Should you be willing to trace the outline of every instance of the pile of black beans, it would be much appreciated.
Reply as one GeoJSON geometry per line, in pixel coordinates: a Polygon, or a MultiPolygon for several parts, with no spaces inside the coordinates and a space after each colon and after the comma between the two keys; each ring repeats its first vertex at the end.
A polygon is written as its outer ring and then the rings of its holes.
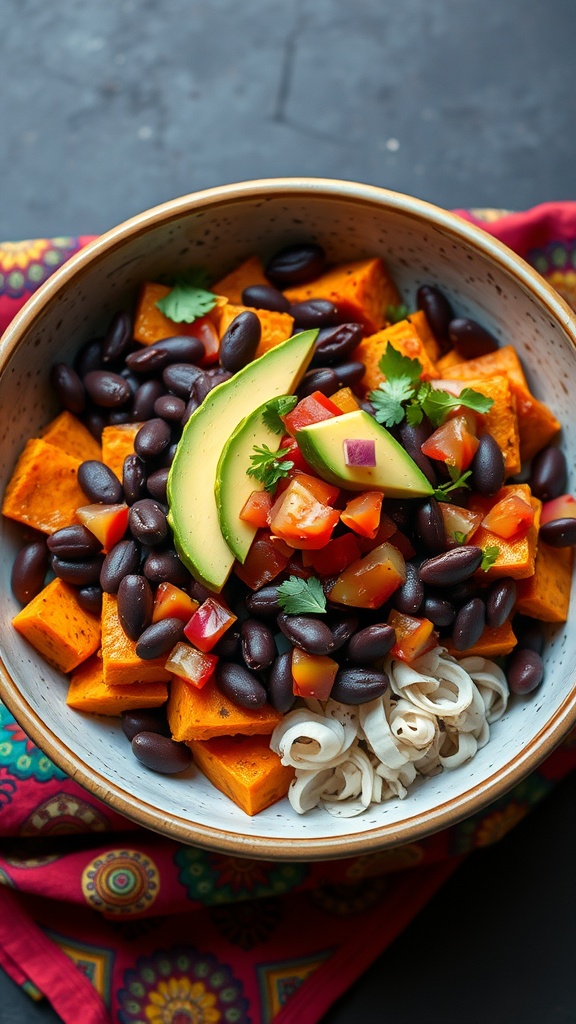
{"type": "MultiPolygon", "coordinates": [[[[174,617],[151,623],[155,589],[165,581],[184,589],[201,602],[211,594],[193,579],[177,556],[167,519],[166,486],[168,474],[184,424],[212,389],[252,360],[260,340],[260,320],[248,309],[233,321],[222,340],[218,364],[203,367],[204,347],[194,336],[174,336],[145,347],[134,342],[131,315],[123,311],[114,316],[105,335],[85,343],[72,365],[57,363],[51,371],[51,383],[61,406],[80,417],[97,439],[106,425],[141,422],[132,454],[125,459],[121,481],[101,461],[84,461],[77,476],[88,503],[127,503],[130,509],[127,534],[106,554],[86,527],[74,524],[23,546],[16,559],[11,577],[14,594],[24,604],[43,587],[47,569],[77,589],[80,604],[92,613],[100,612],[103,592],[117,595],[120,622],[143,660],[166,655],[183,636],[183,623],[174,617]]],[[[483,552],[473,545],[453,546],[447,538],[437,500],[385,500],[383,508],[411,542],[418,554],[407,562],[407,581],[384,606],[375,610],[351,609],[328,602],[326,615],[288,615],[280,609],[277,587],[296,567],[253,592],[233,574],[221,595],[238,619],[213,649],[219,656],[215,684],[240,707],[258,708],[267,701],[284,713],[294,704],[291,664],[292,647],[336,659],[340,666],[332,691],[333,698],[351,705],[369,701],[386,692],[387,674],[373,667],[391,650],[397,636],[386,620],[391,609],[431,619],[441,639],[448,638],[462,652],[475,643],[486,625],[500,626],[513,610],[517,590],[513,579],[502,579],[484,587],[476,575],[483,552]]],[[[343,321],[335,304],[321,298],[290,305],[280,289],[314,279],[326,266],[322,247],[311,244],[284,248],[267,263],[268,284],[245,288],[243,304],[292,314],[296,330],[319,328],[313,361],[298,390],[299,398],[318,390],[327,395],[344,386],[355,388],[365,369],[349,357],[363,337],[362,325],[343,321]]],[[[189,762],[188,748],[171,740],[164,710],[124,713],[124,729],[138,758],[155,771],[181,771],[189,762]]],[[[454,317],[446,297],[434,286],[421,287],[416,298],[444,350],[454,345],[465,359],[496,348],[496,341],[479,324],[454,317]]],[[[510,688],[526,694],[541,682],[543,636],[539,622],[517,618],[519,644],[506,667],[510,688]]],[[[483,494],[494,494],[504,482],[503,456],[492,437],[484,435],[472,465],[471,489],[483,494]]],[[[530,477],[534,493],[545,500],[563,493],[567,472],[560,448],[549,448],[538,457],[530,477]]],[[[403,423],[395,435],[433,483],[442,482],[442,466],[427,459],[419,448],[433,429],[426,420],[416,428],[403,423]]],[[[576,542],[571,521],[556,533],[556,540],[576,542]]],[[[328,596],[334,579],[321,580],[328,596]]],[[[546,540],[555,543],[553,523],[546,540]]],[[[466,491],[454,496],[465,505],[466,491]]]]}

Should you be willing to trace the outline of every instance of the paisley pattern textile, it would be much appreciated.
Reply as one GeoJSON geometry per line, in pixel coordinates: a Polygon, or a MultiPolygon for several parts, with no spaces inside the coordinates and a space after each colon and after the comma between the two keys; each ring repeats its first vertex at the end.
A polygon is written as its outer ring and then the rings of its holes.
{"type": "MultiPolygon", "coordinates": [[[[33,999],[48,998],[66,1024],[78,1024],[78,1006],[82,1006],[82,1024],[280,1024],[314,1023],[398,934],[468,854],[500,839],[576,765],[576,732],[567,738],[539,769],[494,804],[448,830],[392,850],[329,863],[271,863],[221,855],[187,847],[133,825],[68,779],[30,740],[5,708],[0,705],[0,964],[33,999]]],[[[497,211],[457,211],[519,252],[576,308],[576,203],[550,203],[520,214],[497,211]]],[[[37,286],[90,239],[86,237],[0,243],[0,329],[4,328],[37,286]]]]}

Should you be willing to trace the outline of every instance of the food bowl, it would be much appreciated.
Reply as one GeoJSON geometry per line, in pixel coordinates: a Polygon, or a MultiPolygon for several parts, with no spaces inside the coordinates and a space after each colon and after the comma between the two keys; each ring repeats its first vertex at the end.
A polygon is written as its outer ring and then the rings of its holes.
{"type": "MultiPolygon", "coordinates": [[[[4,426],[0,471],[2,492],[25,443],[58,412],[49,384],[49,369],[54,362],[70,362],[82,344],[104,330],[117,309],[133,307],[140,283],[202,264],[213,281],[256,252],[265,259],[285,245],[305,240],[322,243],[331,262],[382,255],[405,300],[413,306],[419,284],[436,284],[449,296],[457,315],[478,320],[504,344],[515,344],[534,394],[551,406],[563,425],[563,443],[571,482],[575,477],[576,425],[571,406],[576,379],[576,318],[567,305],[528,265],[496,240],[456,216],[411,197],[360,184],[320,179],[273,179],[223,186],[180,198],[145,212],[112,230],[77,254],[36,292],[5,333],[0,350],[0,397],[4,426]]],[[[421,781],[404,800],[392,799],[349,819],[334,817],[317,809],[300,817],[284,799],[251,818],[217,790],[194,767],[174,777],[153,773],[136,760],[117,720],[78,713],[65,705],[67,679],[49,667],[10,625],[19,608],[10,590],[11,564],[22,538],[16,523],[2,521],[0,695],[25,731],[63,770],[94,794],[130,819],[181,842],[229,853],[273,859],[319,859],[373,852],[418,839],[453,824],[501,796],[547,756],[576,721],[576,602],[572,604],[568,624],[551,628],[544,656],[546,677],[540,688],[526,698],[514,697],[503,717],[492,727],[490,741],[465,766],[421,781]]]]}

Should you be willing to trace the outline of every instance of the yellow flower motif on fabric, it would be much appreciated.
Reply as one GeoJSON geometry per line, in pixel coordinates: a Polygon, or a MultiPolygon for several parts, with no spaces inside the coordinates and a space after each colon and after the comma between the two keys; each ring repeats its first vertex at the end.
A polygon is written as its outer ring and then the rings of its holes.
{"type": "Polygon", "coordinates": [[[11,242],[3,242],[1,246],[1,257],[0,261],[3,271],[7,273],[15,269],[25,270],[29,263],[36,260],[40,260],[46,251],[50,246],[50,242],[46,239],[36,239],[11,242]]]}
{"type": "Polygon", "coordinates": [[[149,993],[149,1004],[144,1011],[150,1024],[214,1024],[221,1020],[221,1014],[216,1005],[216,996],[207,990],[201,981],[192,981],[184,976],[159,982],[157,988],[149,993]]]}

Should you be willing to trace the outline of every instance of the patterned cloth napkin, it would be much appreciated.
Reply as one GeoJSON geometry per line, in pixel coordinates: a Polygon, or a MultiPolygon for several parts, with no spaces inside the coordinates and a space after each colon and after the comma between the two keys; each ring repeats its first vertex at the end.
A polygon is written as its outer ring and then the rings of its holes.
{"type": "MultiPolygon", "coordinates": [[[[134,825],[79,787],[39,750],[0,704],[0,965],[35,999],[46,997],[67,1024],[269,1024],[314,1024],[363,971],[393,940],[468,854],[500,839],[576,765],[576,729],[538,769],[499,801],[448,830],[395,849],[340,861],[307,863],[264,862],[214,854],[179,844],[134,825]]],[[[457,211],[516,249],[576,308],[576,203],[549,203],[517,215],[496,211],[457,211]]],[[[0,244],[0,327],[1,331],[33,291],[89,238],[46,239],[0,244]]]]}

